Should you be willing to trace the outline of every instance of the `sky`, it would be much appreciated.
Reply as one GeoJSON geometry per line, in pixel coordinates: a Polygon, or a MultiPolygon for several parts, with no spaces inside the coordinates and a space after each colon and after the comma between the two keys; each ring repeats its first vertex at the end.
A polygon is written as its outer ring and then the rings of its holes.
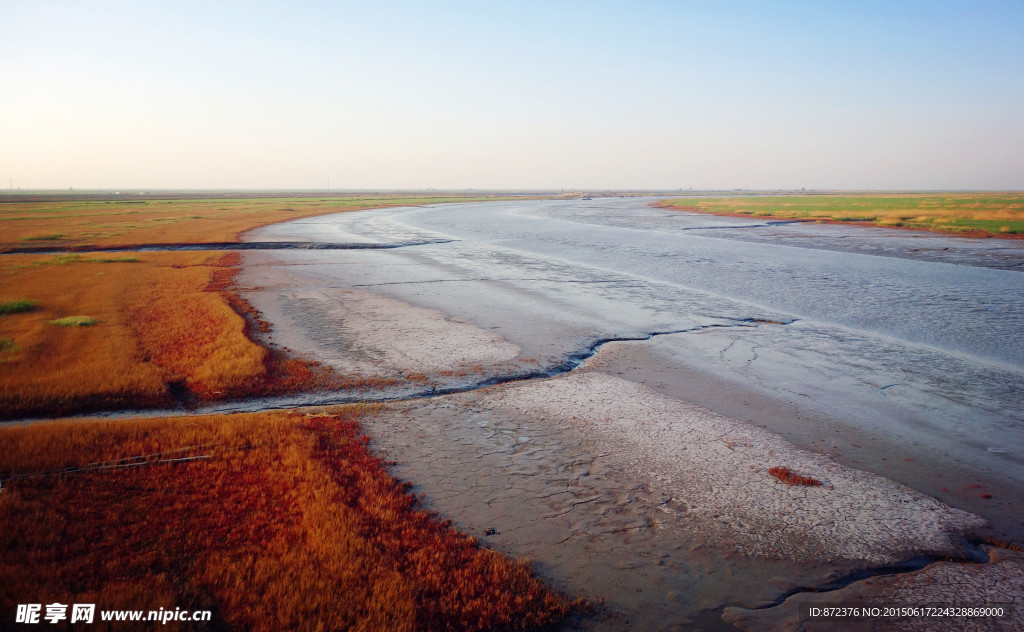
{"type": "Polygon", "coordinates": [[[372,189],[931,189],[1024,190],[1024,2],[865,1],[565,2],[345,2],[97,1],[0,0],[0,188],[372,189]]]}

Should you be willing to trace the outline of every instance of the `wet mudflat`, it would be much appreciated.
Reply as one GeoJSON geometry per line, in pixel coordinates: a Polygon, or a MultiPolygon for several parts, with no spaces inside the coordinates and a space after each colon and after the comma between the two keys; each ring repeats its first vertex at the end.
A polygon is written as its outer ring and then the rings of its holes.
{"type": "MultiPolygon", "coordinates": [[[[420,244],[385,250],[278,251],[245,255],[247,296],[275,325],[273,342],[379,384],[379,396],[402,396],[463,388],[467,392],[395,404],[368,429],[428,504],[502,552],[531,557],[554,584],[577,594],[606,598],[607,612],[595,625],[609,629],[720,626],[722,607],[757,608],[772,605],[802,587],[838,587],[864,568],[905,571],[943,558],[979,562],[989,559],[978,539],[1022,542],[1024,343],[1024,248],[1004,240],[969,240],[861,227],[771,224],[650,209],[643,200],[612,200],[472,204],[352,213],[271,226],[249,235],[254,240],[420,244]],[[767,472],[781,465],[824,483],[814,487],[786,486],[767,472]],[[482,390],[474,385],[521,378],[482,390]]],[[[1020,573],[1020,558],[998,555],[1000,562],[969,567],[1020,573]]],[[[756,630],[754,618],[732,614],[732,622],[756,630]]]]}

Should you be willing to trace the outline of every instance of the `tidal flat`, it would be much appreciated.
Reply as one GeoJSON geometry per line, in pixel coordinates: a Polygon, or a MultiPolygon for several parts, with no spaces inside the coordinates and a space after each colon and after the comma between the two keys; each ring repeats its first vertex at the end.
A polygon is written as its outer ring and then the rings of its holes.
{"type": "MultiPolygon", "coordinates": [[[[891,600],[893,579],[920,599],[955,600],[959,605],[1022,604],[1020,544],[1024,539],[1020,498],[1024,497],[1024,355],[1024,246],[1013,240],[964,239],[910,231],[713,217],[654,208],[638,199],[499,202],[371,211],[272,225],[247,234],[249,240],[419,244],[389,249],[246,252],[240,282],[246,297],[274,326],[273,343],[314,361],[388,385],[359,397],[394,401],[364,426],[399,478],[411,481],[424,504],[503,553],[533,559],[542,577],[570,594],[603,601],[596,629],[755,629],[803,625],[786,605],[816,599],[831,603],[852,592],[891,600]],[[822,484],[792,487],[769,473],[778,466],[822,484]]],[[[298,398],[290,403],[329,403],[335,395],[298,398]]]]}

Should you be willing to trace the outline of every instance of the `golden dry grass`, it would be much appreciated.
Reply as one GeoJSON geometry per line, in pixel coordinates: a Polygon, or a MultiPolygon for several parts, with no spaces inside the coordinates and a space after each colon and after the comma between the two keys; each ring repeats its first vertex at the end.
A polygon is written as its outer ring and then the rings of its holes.
{"type": "Polygon", "coordinates": [[[202,397],[242,389],[263,379],[267,372],[267,351],[246,336],[246,322],[227,303],[222,292],[209,287],[216,272],[235,261],[218,252],[148,253],[131,262],[102,263],[96,256],[36,256],[10,255],[0,258],[0,298],[37,300],[32,311],[0,315],[0,337],[11,340],[16,349],[0,352],[0,418],[27,414],[62,414],[74,411],[172,404],[169,385],[178,385],[202,397]],[[55,326],[52,322],[85,314],[98,321],[90,326],[55,326]]]}
{"type": "Polygon", "coordinates": [[[0,607],[7,618],[17,603],[96,603],[98,609],[212,609],[215,629],[264,631],[297,630],[474,630],[536,629],[564,618],[570,605],[544,588],[526,566],[484,549],[434,516],[415,508],[415,498],[384,471],[383,464],[369,452],[357,426],[358,408],[346,407],[315,415],[286,412],[163,419],[60,423],[0,428],[0,478],[188,448],[162,458],[211,455],[205,460],[8,479],[0,496],[0,607]]]}
{"type": "Polygon", "coordinates": [[[240,233],[259,226],[318,215],[353,210],[462,201],[504,199],[496,196],[408,196],[379,194],[375,195],[301,198],[165,199],[110,201],[66,200],[50,201],[18,200],[12,197],[0,202],[0,252],[26,246],[39,247],[110,246],[173,243],[195,243],[236,242],[240,233]]]}
{"type": "Polygon", "coordinates": [[[761,196],[722,198],[681,198],[661,201],[658,206],[703,213],[849,223],[867,223],[879,226],[921,229],[970,236],[1019,237],[1024,234],[1024,193],[961,193],[957,194],[932,194],[761,196]]]}
{"type": "Polygon", "coordinates": [[[151,253],[128,259],[80,255],[37,256],[9,255],[0,258],[0,302],[8,296],[30,296],[8,302],[32,302],[32,308],[0,315],[0,419],[51,416],[114,409],[134,409],[328,389],[356,390],[387,387],[398,381],[390,378],[350,379],[326,367],[267,348],[253,339],[253,331],[267,332],[271,326],[235,291],[233,280],[241,260],[237,253],[203,252],[151,253]]]}

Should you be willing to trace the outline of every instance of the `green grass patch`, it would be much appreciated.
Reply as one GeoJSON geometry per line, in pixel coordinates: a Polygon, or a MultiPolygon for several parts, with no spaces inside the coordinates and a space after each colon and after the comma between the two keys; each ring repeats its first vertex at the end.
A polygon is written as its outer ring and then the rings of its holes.
{"type": "Polygon", "coordinates": [[[81,256],[76,254],[59,254],[50,259],[37,260],[25,265],[13,266],[18,269],[45,267],[55,265],[65,265],[82,261],[81,256]]]}
{"type": "Polygon", "coordinates": [[[139,259],[135,257],[116,257],[112,258],[105,258],[87,259],[83,262],[96,263],[134,263],[139,261],[139,259]]]}
{"type": "Polygon", "coordinates": [[[1000,220],[982,220],[958,219],[946,224],[936,224],[936,228],[954,230],[980,230],[994,233],[1013,234],[1020,234],[1024,233],[1024,221],[1000,220]]]}
{"type": "Polygon", "coordinates": [[[71,316],[49,321],[49,324],[64,327],[76,327],[91,326],[100,322],[99,319],[89,316],[80,315],[76,316],[71,316]]]}
{"type": "Polygon", "coordinates": [[[63,238],[65,234],[59,233],[52,233],[54,234],[43,235],[27,236],[19,238],[22,241],[48,241],[59,240],[63,238]]]}
{"type": "Polygon", "coordinates": [[[0,352],[13,352],[18,350],[18,346],[10,339],[4,338],[0,338],[0,352]]]}
{"type": "Polygon", "coordinates": [[[26,299],[15,299],[17,300],[4,301],[0,301],[0,314],[9,314],[33,311],[38,304],[38,300],[26,299]]]}
{"type": "Polygon", "coordinates": [[[34,261],[24,265],[12,266],[16,269],[32,269],[57,265],[65,265],[77,263],[135,263],[140,260],[136,257],[110,257],[84,258],[78,254],[57,254],[53,258],[34,261]]]}

